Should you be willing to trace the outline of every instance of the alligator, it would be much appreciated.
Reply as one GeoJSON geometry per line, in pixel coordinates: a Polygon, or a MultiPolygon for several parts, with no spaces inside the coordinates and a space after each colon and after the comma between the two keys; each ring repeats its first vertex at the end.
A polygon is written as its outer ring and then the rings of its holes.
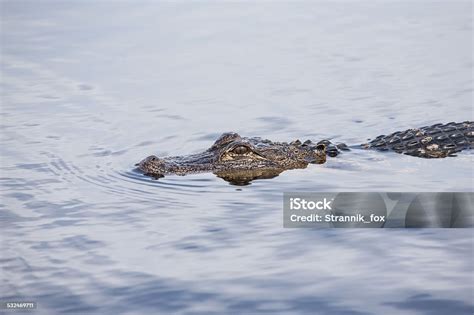
{"type": "Polygon", "coordinates": [[[474,122],[470,121],[459,123],[452,122],[445,124],[438,124],[395,132],[388,135],[381,135],[366,143],[349,147],[343,143],[333,143],[327,139],[315,143],[309,140],[303,142],[296,140],[289,143],[285,142],[275,142],[257,137],[242,137],[234,132],[228,132],[221,135],[210,148],[200,153],[182,156],[175,156],[160,158],[152,155],[135,164],[141,172],[156,179],[169,175],[183,175],[204,172],[211,172],[231,183],[237,185],[245,185],[256,179],[272,178],[286,170],[306,168],[310,164],[324,164],[328,157],[336,157],[343,151],[349,151],[353,149],[372,149],[380,151],[391,151],[416,157],[425,158],[442,158],[454,156],[460,151],[474,148],[474,122]]]}

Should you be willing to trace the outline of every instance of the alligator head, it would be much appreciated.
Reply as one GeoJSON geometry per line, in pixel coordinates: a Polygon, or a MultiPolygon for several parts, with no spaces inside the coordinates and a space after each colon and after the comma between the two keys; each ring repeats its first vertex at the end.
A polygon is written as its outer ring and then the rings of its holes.
{"type": "Polygon", "coordinates": [[[275,142],[258,138],[250,138],[242,137],[236,133],[223,133],[208,150],[196,154],[159,158],[153,155],[146,158],[137,164],[139,170],[147,175],[157,178],[172,174],[181,175],[204,172],[212,172],[218,176],[234,184],[241,185],[248,184],[252,179],[269,178],[274,177],[285,170],[304,168],[309,164],[323,164],[326,160],[326,144],[315,144],[308,140],[302,144],[298,139],[290,143],[282,142],[275,142]]]}

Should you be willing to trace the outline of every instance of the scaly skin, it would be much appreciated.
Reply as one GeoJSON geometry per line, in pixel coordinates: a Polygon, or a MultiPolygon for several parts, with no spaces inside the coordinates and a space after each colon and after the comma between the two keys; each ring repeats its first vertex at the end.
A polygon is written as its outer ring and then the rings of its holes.
{"type": "MultiPolygon", "coordinates": [[[[365,144],[359,146],[364,149],[374,149],[380,151],[391,151],[412,156],[424,158],[443,158],[456,155],[454,154],[463,150],[472,149],[474,145],[474,123],[470,121],[459,123],[452,122],[445,124],[437,124],[409,130],[395,132],[388,135],[381,135],[365,144]]],[[[326,151],[329,156],[337,156],[341,151],[348,148],[340,145],[336,146],[326,140],[318,142],[326,145],[326,151]]]]}
{"type": "MultiPolygon", "coordinates": [[[[176,156],[161,158],[151,155],[137,164],[138,168],[147,175],[157,178],[172,174],[181,175],[203,172],[212,172],[228,181],[235,184],[244,185],[254,179],[261,178],[271,178],[286,170],[306,168],[308,164],[321,164],[326,162],[326,155],[333,157],[349,149],[344,143],[334,144],[327,140],[323,140],[315,144],[309,140],[301,143],[298,139],[290,143],[282,142],[275,142],[258,138],[250,138],[242,137],[236,133],[231,132],[222,134],[211,147],[202,153],[183,156],[176,156]]],[[[437,124],[393,133],[379,136],[369,142],[358,146],[364,149],[373,149],[381,151],[392,151],[422,158],[444,158],[466,149],[472,149],[474,142],[474,122],[467,121],[462,123],[437,124]]]]}
{"type": "Polygon", "coordinates": [[[474,142],[474,122],[466,121],[462,123],[451,122],[446,124],[437,124],[416,129],[411,129],[401,132],[396,132],[387,136],[381,135],[368,143],[361,146],[364,148],[373,148],[377,150],[384,151],[391,150],[396,152],[418,157],[427,158],[442,158],[452,156],[456,153],[468,149],[472,149],[474,142]]]}
{"type": "Polygon", "coordinates": [[[224,133],[210,148],[201,153],[189,155],[160,158],[153,156],[149,156],[136,165],[145,174],[158,178],[170,174],[183,175],[202,172],[213,172],[223,178],[233,178],[237,182],[239,178],[269,178],[277,175],[284,170],[304,168],[310,163],[315,164],[323,164],[326,160],[325,145],[321,144],[317,145],[309,141],[302,143],[298,140],[291,143],[275,142],[258,138],[248,138],[242,137],[236,133],[224,133]]]}

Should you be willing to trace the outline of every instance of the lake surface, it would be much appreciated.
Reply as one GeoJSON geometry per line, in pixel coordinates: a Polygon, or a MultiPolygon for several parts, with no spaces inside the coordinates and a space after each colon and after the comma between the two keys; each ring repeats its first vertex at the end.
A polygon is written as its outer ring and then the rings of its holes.
{"type": "Polygon", "coordinates": [[[473,229],[283,229],[282,196],[284,191],[473,191],[473,152],[462,152],[455,158],[429,160],[389,153],[353,151],[305,169],[288,171],[273,179],[255,181],[247,186],[234,186],[211,174],[166,177],[155,181],[134,171],[134,164],[151,153],[160,156],[195,153],[208,148],[223,131],[234,131],[244,136],[258,136],[278,141],[331,139],[349,144],[361,143],[380,134],[442,122],[473,120],[472,2],[457,1],[442,3],[422,1],[396,3],[380,1],[343,3],[305,2],[224,3],[210,2],[120,2],[2,1],[1,26],[0,196],[1,300],[30,300],[39,303],[35,314],[398,314],[473,314],[474,252],[473,229]]]}

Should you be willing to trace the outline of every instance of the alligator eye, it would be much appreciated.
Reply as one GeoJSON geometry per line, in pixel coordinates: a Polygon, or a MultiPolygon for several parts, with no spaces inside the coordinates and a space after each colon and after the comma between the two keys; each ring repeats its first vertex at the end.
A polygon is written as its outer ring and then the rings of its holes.
{"type": "Polygon", "coordinates": [[[249,152],[250,151],[248,147],[244,146],[239,146],[235,148],[232,151],[233,153],[238,154],[245,154],[249,152]]]}

